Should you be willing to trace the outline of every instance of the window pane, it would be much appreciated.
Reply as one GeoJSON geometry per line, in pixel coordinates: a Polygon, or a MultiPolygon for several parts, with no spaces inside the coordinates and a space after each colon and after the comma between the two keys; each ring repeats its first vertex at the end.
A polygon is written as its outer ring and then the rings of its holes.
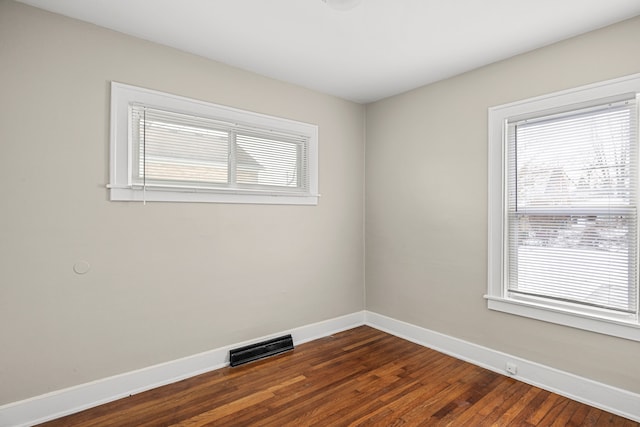
{"type": "Polygon", "coordinates": [[[636,176],[630,173],[633,152],[630,146],[632,130],[631,109],[626,105],[552,119],[527,122],[515,126],[517,158],[517,209],[545,206],[597,206],[630,205],[636,176]]]}
{"type": "Polygon", "coordinates": [[[236,154],[237,164],[237,184],[284,187],[304,189],[303,175],[300,170],[300,166],[304,152],[304,146],[301,142],[243,134],[238,134],[236,138],[237,150],[236,154]]]}
{"type": "Polygon", "coordinates": [[[135,165],[134,181],[138,184],[167,183],[193,184],[224,183],[228,182],[228,132],[214,128],[205,120],[190,116],[135,106],[133,111],[135,151],[137,155],[135,165]]]}
{"type": "Polygon", "coordinates": [[[632,212],[626,215],[529,215],[512,213],[510,236],[510,250],[509,290],[515,293],[575,302],[625,312],[635,312],[636,298],[633,263],[636,258],[635,227],[636,218],[632,212]]]}

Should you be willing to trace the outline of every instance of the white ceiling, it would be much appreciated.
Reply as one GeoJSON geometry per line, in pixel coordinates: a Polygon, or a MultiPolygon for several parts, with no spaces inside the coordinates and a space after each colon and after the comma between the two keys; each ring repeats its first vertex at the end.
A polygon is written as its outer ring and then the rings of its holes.
{"type": "Polygon", "coordinates": [[[354,9],[345,12],[331,9],[321,0],[18,0],[24,3],[193,53],[260,74],[361,103],[366,103],[396,94],[635,16],[640,14],[640,0],[364,0],[354,9]]]}

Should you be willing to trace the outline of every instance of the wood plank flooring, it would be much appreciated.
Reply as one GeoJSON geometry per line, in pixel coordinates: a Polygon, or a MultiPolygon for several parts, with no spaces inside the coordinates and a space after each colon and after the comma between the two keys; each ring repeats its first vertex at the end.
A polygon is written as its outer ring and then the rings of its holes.
{"type": "Polygon", "coordinates": [[[235,368],[225,368],[113,402],[44,424],[45,426],[271,426],[485,426],[640,426],[635,422],[571,400],[428,349],[369,327],[364,326],[298,346],[293,351],[235,368]]]}

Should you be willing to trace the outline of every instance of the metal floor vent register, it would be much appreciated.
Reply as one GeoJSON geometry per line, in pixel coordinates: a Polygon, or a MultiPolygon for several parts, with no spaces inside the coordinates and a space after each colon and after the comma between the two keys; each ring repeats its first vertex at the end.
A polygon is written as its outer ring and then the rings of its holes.
{"type": "Polygon", "coordinates": [[[234,367],[243,364],[294,349],[293,341],[291,335],[288,335],[253,344],[235,349],[230,350],[230,366],[234,367]]]}

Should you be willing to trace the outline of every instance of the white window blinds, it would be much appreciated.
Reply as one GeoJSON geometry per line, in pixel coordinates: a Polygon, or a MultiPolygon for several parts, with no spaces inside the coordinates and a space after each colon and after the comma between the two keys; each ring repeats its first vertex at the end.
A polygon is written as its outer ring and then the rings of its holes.
{"type": "Polygon", "coordinates": [[[619,313],[638,313],[637,188],[638,125],[635,98],[622,102],[593,106],[563,113],[506,122],[507,145],[506,262],[506,289],[511,298],[528,298],[572,304],[619,313]]]}
{"type": "Polygon", "coordinates": [[[255,128],[234,123],[154,108],[143,105],[130,105],[132,155],[132,184],[146,187],[163,187],[207,190],[242,188],[246,190],[267,191],[308,192],[308,174],[305,166],[307,162],[308,140],[305,136],[255,128]]]}

